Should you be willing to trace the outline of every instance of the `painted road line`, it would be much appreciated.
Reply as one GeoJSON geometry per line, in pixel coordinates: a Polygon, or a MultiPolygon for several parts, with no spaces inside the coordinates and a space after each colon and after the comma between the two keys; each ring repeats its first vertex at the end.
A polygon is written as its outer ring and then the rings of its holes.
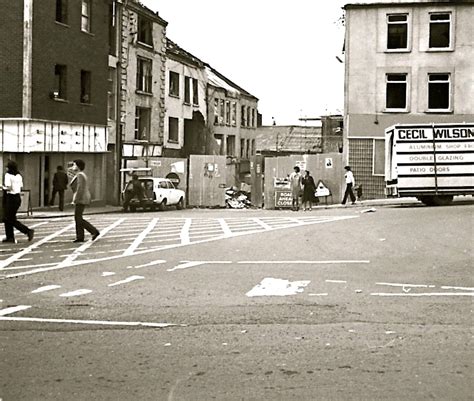
{"type": "Polygon", "coordinates": [[[327,293],[309,293],[308,296],[326,296],[329,294],[327,293]]]}
{"type": "Polygon", "coordinates": [[[101,275],[102,277],[106,277],[111,276],[117,274],[114,272],[103,272],[101,275]]]}
{"type": "Polygon", "coordinates": [[[56,289],[61,288],[61,286],[59,285],[46,285],[48,286],[43,286],[38,288],[35,290],[34,290],[30,292],[34,294],[36,293],[40,293],[56,289]]]}
{"type": "Polygon", "coordinates": [[[191,218],[186,218],[183,226],[181,230],[180,235],[181,242],[184,246],[185,245],[190,243],[190,239],[189,232],[191,226],[192,220],[191,218]]]}
{"type": "Polygon", "coordinates": [[[233,262],[231,261],[181,261],[181,264],[178,265],[170,269],[167,269],[168,272],[172,272],[178,270],[190,268],[203,265],[212,264],[230,264],[233,262]]]}
{"type": "Polygon", "coordinates": [[[13,263],[27,254],[31,251],[37,248],[48,241],[61,235],[65,232],[71,229],[76,225],[73,223],[68,226],[64,227],[64,228],[49,235],[40,240],[33,243],[29,246],[21,251],[13,255],[7,259],[0,262],[0,270],[1,270],[13,263]]]}
{"type": "Polygon", "coordinates": [[[4,317],[0,315],[0,321],[30,322],[49,323],[76,324],[93,325],[97,325],[104,326],[102,325],[117,326],[139,326],[155,328],[178,327],[186,327],[186,325],[180,324],[164,323],[142,322],[109,321],[87,320],[58,319],[39,318],[17,317],[4,317]]]}
{"type": "Polygon", "coordinates": [[[133,281],[140,280],[144,279],[146,277],[135,275],[134,275],[122,280],[118,281],[114,283],[108,284],[109,287],[111,287],[119,285],[128,283],[133,281]]]}
{"type": "Polygon", "coordinates": [[[415,297],[436,296],[474,296],[474,292],[465,292],[467,293],[459,292],[440,292],[438,293],[435,292],[431,293],[371,293],[370,295],[374,296],[387,297],[415,297]]]}
{"type": "Polygon", "coordinates": [[[366,264],[371,262],[368,260],[328,260],[324,261],[318,260],[319,261],[302,260],[304,261],[298,260],[291,260],[273,261],[257,260],[255,261],[238,261],[237,264],[366,264]]]}
{"type": "Polygon", "coordinates": [[[127,256],[133,254],[134,252],[142,242],[145,237],[153,230],[157,223],[159,219],[157,218],[153,218],[151,222],[148,225],[137,237],[129,247],[123,252],[122,256],[127,256]]]}
{"type": "Polygon", "coordinates": [[[80,289],[78,290],[77,290],[65,293],[58,295],[61,297],[68,297],[79,296],[87,294],[92,293],[92,290],[86,289],[80,289]]]}
{"type": "Polygon", "coordinates": [[[474,288],[472,287],[465,287],[447,286],[442,286],[439,288],[444,289],[451,289],[467,291],[474,291],[474,288]]]}
{"type": "Polygon", "coordinates": [[[51,266],[55,266],[57,263],[55,262],[53,263],[47,263],[31,265],[13,266],[4,268],[3,270],[7,271],[12,270],[18,270],[34,268],[51,266]]]}
{"type": "Polygon", "coordinates": [[[140,268],[153,266],[166,263],[166,260],[158,259],[160,260],[155,260],[145,264],[134,266],[131,267],[137,269],[139,269],[140,268]]]}
{"type": "Polygon", "coordinates": [[[423,288],[433,288],[436,286],[421,284],[409,284],[397,283],[393,283],[377,282],[376,285],[390,286],[397,287],[404,287],[423,288]]]}
{"type": "Polygon", "coordinates": [[[347,283],[347,281],[343,280],[325,280],[325,282],[332,283],[347,283]]]}
{"type": "Polygon", "coordinates": [[[247,297],[270,296],[284,296],[295,295],[304,291],[304,289],[310,282],[310,280],[306,280],[296,281],[291,282],[287,280],[282,279],[270,278],[264,278],[261,282],[245,294],[247,297]]]}
{"type": "Polygon", "coordinates": [[[272,227],[266,223],[261,219],[257,218],[253,218],[253,220],[256,224],[260,225],[263,229],[268,230],[270,230],[272,227]]]}
{"type": "Polygon", "coordinates": [[[228,225],[225,219],[223,218],[219,218],[218,221],[224,234],[224,236],[229,237],[227,236],[232,236],[232,234],[233,234],[228,225]]]}
{"type": "Polygon", "coordinates": [[[79,247],[63,261],[58,264],[58,268],[64,267],[69,265],[76,259],[82,255],[84,251],[85,251],[101,238],[107,233],[122,223],[126,219],[122,218],[113,223],[113,224],[102,230],[98,238],[94,241],[90,240],[84,243],[79,247]]]}
{"type": "Polygon", "coordinates": [[[3,309],[0,310],[0,316],[3,316],[14,313],[31,308],[31,306],[23,305],[17,305],[19,306],[10,307],[3,309]]]}

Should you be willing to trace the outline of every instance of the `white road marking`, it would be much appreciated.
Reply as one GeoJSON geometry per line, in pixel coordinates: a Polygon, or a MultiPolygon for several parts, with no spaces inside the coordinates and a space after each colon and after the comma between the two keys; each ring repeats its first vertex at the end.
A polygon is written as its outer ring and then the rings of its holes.
{"type": "Polygon", "coordinates": [[[470,293],[454,292],[440,292],[438,293],[435,292],[431,293],[371,293],[370,295],[374,296],[387,297],[405,297],[403,296],[410,297],[414,297],[435,296],[474,296],[474,292],[470,293]]]}
{"type": "Polygon", "coordinates": [[[291,282],[287,280],[282,279],[268,278],[264,278],[261,282],[245,294],[247,297],[268,296],[285,296],[294,295],[303,292],[305,287],[310,283],[310,280],[295,281],[291,282]]]}
{"type": "Polygon", "coordinates": [[[5,308],[0,310],[0,316],[3,316],[14,313],[31,308],[31,306],[23,305],[17,305],[19,306],[5,308]]]}
{"type": "MultiPolygon", "coordinates": [[[[82,245],[78,248],[63,261],[58,264],[58,268],[64,267],[69,265],[76,259],[82,255],[82,253],[95,243],[95,241],[89,240],[82,245]]],[[[122,223],[124,220],[123,218],[114,222],[113,224],[102,230],[98,238],[102,238],[105,234],[113,229],[122,223]]]]}
{"type": "Polygon", "coordinates": [[[54,266],[58,263],[55,262],[53,263],[46,263],[42,264],[26,265],[17,266],[7,267],[2,270],[8,271],[6,270],[18,270],[34,268],[41,267],[50,266],[54,266]]]}
{"type": "Polygon", "coordinates": [[[467,291],[474,291],[474,288],[470,287],[463,287],[447,286],[441,286],[441,289],[453,289],[467,291]]]}
{"type": "Polygon", "coordinates": [[[332,283],[347,283],[347,281],[341,280],[325,280],[325,282],[332,283]]]}
{"type": "Polygon", "coordinates": [[[141,243],[147,235],[150,231],[151,232],[156,225],[159,219],[157,218],[153,218],[146,228],[142,231],[128,248],[124,251],[123,256],[127,256],[133,254],[136,249],[141,243]]]}
{"type": "Polygon", "coordinates": [[[192,220],[191,218],[186,218],[183,226],[182,227],[180,234],[181,243],[184,245],[187,244],[191,243],[190,242],[189,230],[191,226],[192,220]]]}
{"type": "Polygon", "coordinates": [[[81,289],[77,290],[65,293],[58,295],[61,297],[70,297],[84,295],[92,292],[92,290],[86,289],[81,289]]]}
{"type": "Polygon", "coordinates": [[[18,317],[2,317],[0,314],[0,321],[32,322],[49,323],[59,323],[74,324],[97,325],[127,326],[138,326],[159,328],[163,328],[175,326],[185,327],[187,325],[181,325],[169,323],[136,322],[112,321],[86,320],[59,319],[38,318],[18,317]]]}
{"type": "Polygon", "coordinates": [[[308,296],[326,296],[329,294],[327,293],[312,293],[308,294],[308,296]]]}
{"type": "Polygon", "coordinates": [[[230,261],[182,261],[181,264],[174,267],[170,269],[167,269],[168,272],[172,272],[172,271],[190,268],[207,264],[228,264],[233,263],[230,261]]]}
{"type": "Polygon", "coordinates": [[[122,280],[118,281],[114,283],[108,284],[109,287],[115,286],[128,283],[137,280],[141,280],[145,278],[142,276],[134,275],[122,280]]]}
{"type": "Polygon", "coordinates": [[[135,268],[136,269],[146,267],[153,266],[166,263],[166,260],[161,260],[161,259],[159,260],[155,260],[145,264],[135,266],[131,266],[131,268],[135,268]]]}
{"type": "Polygon", "coordinates": [[[103,272],[101,275],[102,277],[106,277],[111,276],[117,274],[114,272],[103,272]]]}
{"type": "Polygon", "coordinates": [[[224,236],[232,236],[232,234],[233,234],[228,225],[225,219],[223,218],[219,218],[218,221],[221,227],[224,234],[224,236]]]}
{"type": "Polygon", "coordinates": [[[43,286],[38,288],[35,290],[31,291],[31,293],[40,293],[56,289],[61,288],[61,286],[59,285],[46,285],[48,286],[43,286]]]}
{"type": "Polygon", "coordinates": [[[255,261],[240,261],[236,263],[241,264],[352,264],[350,263],[361,264],[370,263],[370,260],[334,260],[320,261],[322,260],[316,261],[302,261],[294,260],[272,261],[259,260],[255,261]]]}
{"type": "Polygon", "coordinates": [[[263,228],[263,229],[268,230],[272,229],[272,227],[263,221],[262,220],[262,219],[257,218],[253,218],[254,223],[255,222],[263,228]]]}
{"type": "Polygon", "coordinates": [[[0,271],[6,267],[12,263],[15,262],[31,251],[50,240],[59,236],[65,232],[73,228],[76,225],[73,223],[67,226],[60,230],[38,241],[34,242],[29,246],[21,251],[13,255],[7,259],[0,262],[0,271]]]}
{"type": "Polygon", "coordinates": [[[435,286],[431,286],[422,284],[409,284],[397,283],[393,283],[377,282],[376,285],[392,286],[397,287],[405,287],[422,288],[426,288],[430,287],[432,288],[435,286]]]}

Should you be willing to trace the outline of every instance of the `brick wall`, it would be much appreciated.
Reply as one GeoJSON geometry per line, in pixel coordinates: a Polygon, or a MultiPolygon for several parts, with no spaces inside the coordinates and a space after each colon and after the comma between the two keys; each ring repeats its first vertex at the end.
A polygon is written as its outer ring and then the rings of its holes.
{"type": "Polygon", "coordinates": [[[11,117],[22,117],[22,98],[23,32],[23,0],[0,0],[0,101],[0,117],[6,118],[11,117]]]}
{"type": "Polygon", "coordinates": [[[68,18],[67,25],[55,22],[55,0],[43,0],[34,3],[33,18],[33,75],[32,118],[106,125],[107,121],[107,85],[108,63],[108,2],[103,0],[92,1],[92,7],[91,18],[92,30],[91,34],[81,31],[81,1],[77,0],[68,2],[68,18]],[[61,102],[51,99],[51,95],[54,85],[54,64],[62,64],[67,66],[67,102],[61,102]],[[91,105],[85,105],[80,103],[80,78],[81,70],[91,71],[91,105]]]}

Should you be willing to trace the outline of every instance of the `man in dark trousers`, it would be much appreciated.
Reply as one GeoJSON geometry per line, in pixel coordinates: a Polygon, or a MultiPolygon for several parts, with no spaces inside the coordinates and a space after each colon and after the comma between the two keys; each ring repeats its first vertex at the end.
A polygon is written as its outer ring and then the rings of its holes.
{"type": "Polygon", "coordinates": [[[63,170],[63,166],[57,166],[57,170],[53,178],[53,186],[52,197],[50,202],[50,206],[53,206],[55,202],[55,197],[57,192],[59,195],[59,210],[62,211],[64,210],[64,192],[67,188],[68,184],[68,179],[67,175],[63,170]]]}
{"type": "Polygon", "coordinates": [[[131,200],[135,197],[137,197],[140,202],[143,200],[144,194],[143,186],[138,178],[138,175],[134,174],[132,176],[131,185],[129,185],[129,187],[125,192],[124,198],[123,209],[126,213],[128,211],[129,205],[131,200]]]}

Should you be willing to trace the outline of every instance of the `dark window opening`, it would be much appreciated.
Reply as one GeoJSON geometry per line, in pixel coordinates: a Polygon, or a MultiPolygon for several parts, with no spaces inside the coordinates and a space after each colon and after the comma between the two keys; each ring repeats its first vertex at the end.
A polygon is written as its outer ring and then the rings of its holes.
{"type": "Polygon", "coordinates": [[[449,74],[429,74],[428,101],[428,108],[431,110],[445,110],[449,109],[450,105],[450,78],[449,74]]]}
{"type": "Polygon", "coordinates": [[[151,114],[149,108],[136,107],[135,124],[135,140],[148,140],[150,132],[150,118],[151,114]]]}
{"type": "Polygon", "coordinates": [[[169,77],[169,95],[179,97],[179,74],[175,72],[171,71],[170,70],[169,77]]]}
{"type": "Polygon", "coordinates": [[[450,46],[450,13],[446,14],[430,14],[430,25],[429,48],[446,48],[450,46]]]}
{"type": "Polygon", "coordinates": [[[408,17],[405,13],[400,15],[388,15],[387,18],[388,25],[387,30],[387,49],[407,49],[408,41],[408,17]]]}
{"type": "Polygon", "coordinates": [[[139,15],[138,18],[138,41],[145,44],[152,46],[153,46],[153,35],[152,37],[153,28],[152,21],[144,17],[139,15]]]}
{"type": "Polygon", "coordinates": [[[109,54],[114,56],[117,55],[117,32],[116,9],[116,2],[112,1],[109,5],[109,25],[108,29],[109,49],[109,54]]]}
{"type": "Polygon", "coordinates": [[[137,58],[137,90],[142,91],[148,93],[152,93],[152,62],[153,61],[141,58],[137,58]]]}
{"type": "Polygon", "coordinates": [[[91,103],[91,72],[89,71],[81,70],[81,85],[80,102],[83,103],[87,103],[87,104],[91,103]]]}
{"type": "Polygon", "coordinates": [[[169,131],[168,138],[170,142],[179,142],[179,122],[178,118],[170,117],[169,118],[169,131]]]}
{"type": "Polygon", "coordinates": [[[192,83],[193,81],[193,105],[197,105],[199,104],[198,89],[198,80],[193,78],[192,83]]]}
{"type": "Polygon", "coordinates": [[[191,78],[189,77],[185,77],[184,100],[185,103],[190,104],[190,100],[191,96],[190,92],[191,90],[191,78]]]}
{"type": "Polygon", "coordinates": [[[52,97],[58,99],[67,99],[67,84],[66,86],[67,79],[67,68],[65,65],[61,65],[57,64],[55,67],[55,77],[54,86],[53,90],[52,97]]]}
{"type": "Polygon", "coordinates": [[[67,14],[67,1],[69,0],[56,0],[56,21],[61,23],[66,24],[68,23],[67,14]]]}
{"type": "Polygon", "coordinates": [[[386,89],[386,109],[405,109],[407,105],[407,91],[406,74],[387,74],[386,78],[387,82],[386,89]]]}

